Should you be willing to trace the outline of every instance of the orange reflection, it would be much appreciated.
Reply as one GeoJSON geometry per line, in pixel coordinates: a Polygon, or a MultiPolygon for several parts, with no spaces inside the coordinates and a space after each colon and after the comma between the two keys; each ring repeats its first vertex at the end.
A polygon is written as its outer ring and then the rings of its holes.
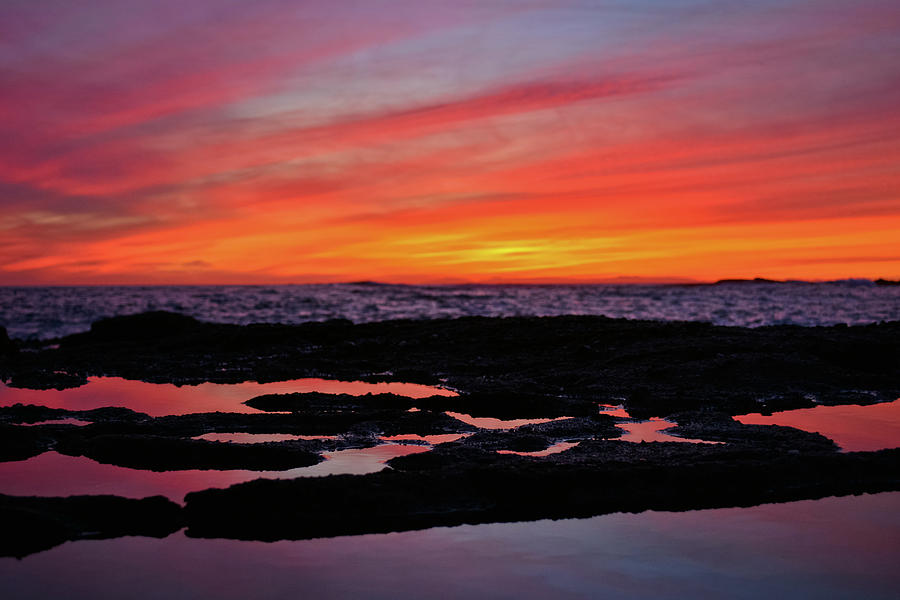
{"type": "Polygon", "coordinates": [[[227,433],[221,432],[209,433],[194,437],[194,439],[227,443],[249,444],[277,442],[299,440],[313,440],[336,439],[338,436],[304,435],[282,434],[260,433],[232,432],[227,433]]]}
{"type": "Polygon", "coordinates": [[[685,438],[665,433],[665,430],[676,426],[676,423],[660,418],[654,417],[647,421],[617,423],[617,426],[626,432],[620,437],[615,439],[623,441],[636,443],[649,442],[679,442],[690,443],[721,444],[719,442],[685,438]]]}
{"type": "Polygon", "coordinates": [[[465,423],[484,429],[495,429],[499,430],[515,428],[524,425],[544,423],[564,419],[571,417],[546,418],[542,419],[521,419],[505,420],[487,417],[476,417],[466,414],[448,411],[445,414],[465,423]]]}
{"type": "Polygon", "coordinates": [[[215,470],[189,470],[158,472],[133,469],[98,463],[83,457],[73,457],[51,452],[47,452],[23,461],[0,463],[0,493],[14,495],[60,496],[109,494],[132,498],[141,498],[156,495],[162,495],[180,503],[186,493],[213,487],[222,488],[259,478],[292,478],[303,468],[284,471],[215,470]]]}
{"type": "Polygon", "coordinates": [[[875,451],[888,448],[894,448],[900,446],[900,400],[891,402],[864,406],[853,405],[835,406],[822,406],[778,412],[766,417],[758,413],[736,416],[735,420],[745,424],[786,426],[820,434],[833,440],[844,452],[867,451],[875,451]]]}
{"type": "Polygon", "coordinates": [[[389,442],[420,441],[432,445],[457,441],[471,435],[471,433],[455,433],[451,434],[436,434],[430,435],[408,434],[403,434],[388,436],[382,436],[381,439],[389,442]]]}
{"type": "Polygon", "coordinates": [[[349,382],[311,378],[269,383],[246,382],[233,384],[204,383],[197,385],[156,384],[113,377],[91,377],[85,386],[61,390],[34,390],[10,387],[0,383],[0,406],[10,406],[17,403],[39,405],[70,410],[87,410],[110,406],[123,407],[154,416],[220,411],[225,412],[252,413],[260,412],[242,403],[258,395],[306,392],[359,395],[385,393],[392,393],[414,398],[423,398],[434,395],[455,396],[455,392],[441,388],[419,384],[388,382],[373,383],[358,381],[349,382]]]}
{"type": "Polygon", "coordinates": [[[579,442],[559,442],[543,450],[539,451],[526,452],[507,450],[498,450],[497,454],[509,454],[523,456],[542,457],[562,452],[578,445],[579,442]]]}

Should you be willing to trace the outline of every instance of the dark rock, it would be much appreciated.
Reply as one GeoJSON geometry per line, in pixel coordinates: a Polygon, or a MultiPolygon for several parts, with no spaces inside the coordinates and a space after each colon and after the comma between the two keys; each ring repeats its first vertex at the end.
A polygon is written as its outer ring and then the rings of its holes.
{"type": "Polygon", "coordinates": [[[87,421],[103,423],[125,423],[144,422],[150,420],[150,416],[122,407],[107,407],[81,411],[62,409],[57,409],[36,405],[25,405],[19,403],[6,407],[0,407],[0,423],[34,423],[42,421],[66,418],[75,418],[87,421]]]}
{"type": "Polygon", "coordinates": [[[314,451],[321,445],[315,440],[254,444],[237,444],[147,435],[101,435],[86,438],[72,437],[58,445],[57,450],[65,454],[86,456],[100,463],[156,471],[207,469],[285,470],[298,467],[310,466],[324,459],[314,451]]]}
{"type": "Polygon", "coordinates": [[[418,371],[416,379],[445,383],[463,392],[460,398],[433,399],[432,410],[449,410],[496,417],[586,416],[598,402],[618,404],[624,396],[629,409],[642,416],[661,416],[711,405],[735,415],[759,409],[759,398],[813,395],[822,402],[846,390],[865,390],[881,401],[900,397],[900,323],[838,328],[777,326],[753,329],[689,323],[616,320],[599,317],[507,318],[473,318],[365,323],[313,323],[302,325],[218,325],[170,315],[173,322],[162,338],[143,327],[99,325],[93,331],[61,339],[59,350],[21,353],[4,369],[22,385],[49,386],[44,380],[59,372],[93,375],[113,375],[161,382],[242,381],[254,378],[268,380],[309,376],[357,379],[398,372],[398,366],[418,371]]]}
{"type": "Polygon", "coordinates": [[[178,530],[184,525],[182,507],[160,496],[136,500],[112,496],[72,496],[64,498],[22,497],[0,495],[0,519],[3,523],[4,530],[0,540],[0,556],[21,557],[53,547],[69,540],[88,539],[103,539],[128,535],[138,535],[154,537],[165,537],[178,530]]]}
{"type": "Polygon", "coordinates": [[[55,442],[55,438],[39,428],[27,427],[12,425],[0,425],[0,462],[23,460],[40,454],[51,448],[55,442]]]}
{"type": "Polygon", "coordinates": [[[566,397],[553,394],[539,394],[526,391],[500,391],[465,393],[456,396],[434,396],[417,400],[415,406],[432,410],[452,411],[478,417],[490,417],[502,419],[573,417],[591,415],[597,412],[597,400],[592,398],[566,397]]]}
{"type": "Polygon", "coordinates": [[[56,389],[60,390],[75,387],[79,387],[87,383],[87,377],[82,373],[77,372],[73,373],[57,370],[44,370],[36,369],[34,370],[20,370],[14,371],[8,385],[11,387],[33,389],[56,389]]]}
{"type": "Polygon", "coordinates": [[[321,411],[359,411],[375,409],[385,409],[406,410],[416,405],[417,400],[411,398],[388,393],[355,396],[346,394],[330,394],[315,392],[304,393],[271,394],[255,397],[243,403],[261,411],[278,412],[291,411],[298,412],[321,411]]]}
{"type": "MultiPolygon", "coordinates": [[[[900,322],[858,327],[718,327],[707,324],[616,320],[599,317],[481,318],[366,323],[330,322],[299,325],[217,325],[163,312],[102,321],[88,332],[60,340],[60,349],[17,353],[3,363],[3,375],[35,387],[57,386],[88,375],[115,375],[148,381],[186,383],[328,377],[349,380],[407,376],[423,383],[445,382],[461,395],[413,400],[392,394],[361,397],[302,394],[256,398],[250,405],[291,410],[291,414],[204,414],[152,418],[134,413],[96,412],[85,427],[40,427],[10,438],[9,453],[23,456],[50,447],[114,464],[149,469],[216,468],[282,469],[316,462],[324,449],[375,444],[381,435],[476,432],[443,412],[452,411],[502,419],[560,417],[571,418],[507,431],[480,430],[470,437],[390,461],[390,469],[374,475],[257,482],[187,496],[190,534],[272,539],[373,532],[462,523],[594,515],[615,510],[680,509],[739,505],[900,488],[900,451],[841,454],[827,438],[785,427],[741,425],[730,415],[809,406],[813,397],[822,404],[892,400],[900,396],[900,322]],[[675,415],[677,434],[724,444],[655,443],[633,444],[612,439],[620,434],[612,417],[598,414],[597,403],[625,404],[633,418],[675,415]],[[185,439],[208,432],[233,432],[341,435],[340,439],[245,446],[185,439]],[[539,451],[560,440],[581,442],[565,452],[542,457],[501,454],[497,450],[539,451]]],[[[0,411],[3,426],[36,418],[40,410],[0,411]]]]}
{"type": "Polygon", "coordinates": [[[198,329],[200,324],[196,319],[180,314],[162,311],[156,311],[124,316],[119,316],[101,320],[93,323],[90,330],[91,338],[98,341],[134,341],[147,340],[188,334],[198,329]]]}
{"type": "MultiPolygon", "coordinates": [[[[621,442],[596,442],[634,448],[628,452],[646,454],[644,461],[580,463],[569,456],[564,464],[507,455],[503,468],[467,463],[456,468],[409,472],[393,470],[365,476],[338,476],[290,480],[258,480],[218,490],[189,493],[185,498],[189,536],[264,540],[295,539],[406,530],[471,523],[593,516],[615,511],[672,510],[734,506],[812,498],[836,494],[880,491],[900,488],[900,450],[850,454],[832,453],[812,456],[760,454],[754,462],[749,455],[735,463],[732,450],[724,456],[708,448],[706,460],[660,460],[673,447],[687,444],[629,444],[621,442]]],[[[689,450],[676,450],[687,458],[689,450]]]]}
{"type": "Polygon", "coordinates": [[[5,355],[12,354],[16,349],[14,344],[8,336],[7,329],[6,331],[5,327],[0,326],[0,357],[5,355]]]}

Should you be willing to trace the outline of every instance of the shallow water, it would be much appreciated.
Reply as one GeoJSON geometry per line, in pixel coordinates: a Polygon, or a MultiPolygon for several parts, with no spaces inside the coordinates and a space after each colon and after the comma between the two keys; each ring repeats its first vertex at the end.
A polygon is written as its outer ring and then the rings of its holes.
{"type": "Polygon", "coordinates": [[[616,425],[625,432],[617,440],[635,443],[650,442],[677,442],[690,443],[719,444],[720,442],[686,438],[666,433],[665,430],[676,426],[677,423],[660,418],[654,417],[647,421],[622,422],[616,425]]]}
{"type": "MultiPolygon", "coordinates": [[[[153,495],[162,495],[180,502],[186,493],[213,487],[220,488],[259,478],[288,478],[373,473],[386,468],[386,461],[399,456],[429,451],[432,444],[461,438],[462,434],[444,434],[435,436],[395,436],[374,447],[347,449],[323,453],[324,461],[316,465],[280,471],[222,470],[194,470],[154,472],[101,464],[84,457],[72,457],[50,452],[22,461],[0,462],[0,493],[19,495],[61,496],[83,494],[110,494],[135,498],[153,495]],[[402,443],[411,440],[422,442],[427,445],[402,443]]],[[[316,392],[354,395],[394,393],[416,398],[438,395],[453,396],[457,393],[445,389],[417,384],[390,382],[386,383],[346,382],[311,378],[263,384],[252,382],[233,384],[206,383],[194,386],[149,383],[112,377],[97,377],[82,387],[63,390],[29,390],[0,385],[0,406],[22,403],[74,410],[85,410],[110,406],[124,407],[155,416],[221,411],[251,413],[260,412],[241,403],[264,393],[316,392]]],[[[198,438],[213,441],[243,443],[277,442],[293,439],[321,439],[335,436],[319,436],[226,432],[204,434],[198,438]]],[[[60,419],[52,422],[74,422],[78,419],[60,419]]]]}
{"type": "Polygon", "coordinates": [[[900,399],[892,402],[869,405],[818,406],[810,408],[776,412],[767,417],[758,413],[736,416],[734,418],[744,424],[777,425],[788,426],[810,432],[817,432],[831,439],[845,452],[862,451],[875,451],[887,448],[900,447],[900,399]]]}
{"type": "Polygon", "coordinates": [[[30,426],[53,425],[63,425],[84,426],[92,424],[93,422],[70,417],[55,419],[35,422],[33,423],[19,423],[18,426],[30,426]]]}
{"type": "Polygon", "coordinates": [[[220,442],[247,444],[278,442],[300,440],[317,440],[336,439],[338,436],[328,435],[304,435],[260,433],[233,432],[231,433],[209,433],[193,437],[193,439],[220,442]]]}
{"type": "Polygon", "coordinates": [[[261,412],[242,403],[258,395],[309,392],[357,395],[391,393],[414,398],[422,398],[434,395],[455,396],[455,392],[443,388],[412,383],[345,381],[310,378],[268,383],[247,382],[232,384],[207,383],[180,386],[129,380],[117,377],[91,377],[85,386],[61,390],[34,390],[10,387],[0,382],[0,406],[10,406],[17,403],[38,405],[71,410],[87,410],[110,406],[123,407],[154,416],[159,416],[220,411],[224,412],[253,413],[261,412]]]}
{"type": "Polygon", "coordinates": [[[109,494],[131,498],[139,498],[156,495],[161,495],[180,503],[186,493],[213,487],[222,488],[259,478],[291,478],[300,476],[306,467],[282,471],[214,470],[190,470],[155,472],[98,463],[86,457],[72,457],[50,451],[23,461],[0,462],[0,493],[23,496],[56,496],[109,494]]]}
{"type": "Polygon", "coordinates": [[[543,450],[527,452],[508,450],[498,450],[497,453],[502,454],[511,454],[523,456],[542,457],[559,453],[577,446],[579,442],[558,442],[543,450]]]}
{"type": "Polygon", "coordinates": [[[599,404],[599,411],[603,414],[614,417],[631,419],[631,417],[623,405],[599,404]]]}
{"type": "Polygon", "coordinates": [[[430,451],[429,446],[387,443],[369,448],[341,450],[323,454],[327,461],[303,469],[294,471],[295,476],[304,477],[326,476],[330,475],[343,474],[361,475],[378,472],[386,468],[385,463],[390,459],[402,456],[430,451]]]}
{"type": "Polygon", "coordinates": [[[619,429],[623,430],[623,434],[616,440],[634,443],[651,442],[675,442],[717,444],[721,442],[686,438],[667,433],[665,430],[678,426],[676,422],[657,417],[653,417],[646,421],[634,420],[622,405],[599,404],[599,413],[623,419],[630,419],[626,421],[620,421],[615,424],[619,429]]]}
{"type": "Polygon", "coordinates": [[[388,436],[382,436],[381,439],[385,441],[396,442],[422,442],[431,445],[452,442],[473,435],[470,433],[453,433],[451,434],[434,434],[430,435],[410,434],[403,434],[388,436]]]}
{"type": "Polygon", "coordinates": [[[186,493],[211,488],[222,488],[256,479],[287,479],[345,474],[361,475],[384,470],[386,461],[396,457],[430,451],[430,446],[385,443],[371,448],[349,449],[323,453],[326,460],[315,465],[279,471],[225,470],[188,470],[157,472],[98,463],[86,457],[73,457],[50,451],[23,461],[0,462],[0,493],[21,496],[58,496],[111,494],[131,498],[161,495],[180,503],[186,493]]]}
{"type": "Polygon", "coordinates": [[[226,323],[297,323],[341,317],[360,322],[402,318],[416,319],[470,316],[548,316],[570,314],[600,315],[639,319],[704,321],[722,325],[756,326],[786,323],[800,325],[860,324],[900,319],[900,286],[876,286],[866,280],[829,283],[800,283],[780,284],[750,283],[709,286],[673,285],[459,285],[425,286],[348,284],[258,286],[168,286],[0,287],[0,322],[15,338],[49,338],[88,330],[92,321],[107,317],[161,309],[188,314],[203,320],[226,323]]]}
{"type": "Polygon", "coordinates": [[[506,420],[489,417],[476,417],[466,414],[448,411],[445,414],[462,422],[484,429],[500,430],[516,428],[524,425],[545,423],[557,420],[565,419],[571,417],[542,418],[534,419],[518,419],[506,420]]]}
{"type": "Polygon", "coordinates": [[[464,526],[397,533],[271,543],[194,539],[180,533],[161,539],[135,537],[70,543],[22,559],[0,558],[0,573],[5,597],[21,599],[68,598],[215,598],[222,600],[253,598],[361,598],[394,599],[445,598],[586,599],[590,598],[663,600],[691,598],[718,599],[797,598],[841,600],[895,600],[900,586],[900,492],[738,508],[669,513],[612,514],[586,519],[464,526]]]}

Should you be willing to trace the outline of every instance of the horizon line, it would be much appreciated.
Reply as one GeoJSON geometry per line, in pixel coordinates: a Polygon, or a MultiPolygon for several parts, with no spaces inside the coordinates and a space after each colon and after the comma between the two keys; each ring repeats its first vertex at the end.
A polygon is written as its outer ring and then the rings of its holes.
{"type": "Polygon", "coordinates": [[[733,283],[758,283],[781,284],[799,283],[808,284],[858,282],[868,282],[874,284],[881,282],[900,284],[900,278],[880,277],[851,277],[831,279],[776,279],[759,277],[747,278],[722,278],[714,280],[702,280],[686,278],[655,278],[621,277],[591,280],[583,279],[534,280],[454,281],[420,282],[363,280],[248,283],[61,283],[0,283],[0,288],[82,287],[250,287],[322,285],[417,286],[441,287],[446,286],[524,286],[609,285],[708,286],[733,283]]]}

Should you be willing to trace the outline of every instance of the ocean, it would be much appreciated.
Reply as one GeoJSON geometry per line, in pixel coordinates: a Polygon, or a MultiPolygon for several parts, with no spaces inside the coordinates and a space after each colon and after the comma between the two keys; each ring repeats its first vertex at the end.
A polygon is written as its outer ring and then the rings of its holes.
{"type": "Polygon", "coordinates": [[[900,319],[900,286],[878,285],[864,279],[823,283],[781,283],[747,282],[706,285],[396,285],[365,283],[255,286],[176,286],[0,287],[0,326],[6,327],[10,336],[23,339],[47,339],[87,330],[93,321],[106,317],[162,309],[190,315],[205,321],[239,324],[256,323],[295,323],[341,318],[362,322],[396,319],[425,319],[470,316],[498,316],[604,315],[615,318],[702,321],[719,325],[755,327],[782,324],[807,326],[843,324],[853,325],[900,319]]]}

